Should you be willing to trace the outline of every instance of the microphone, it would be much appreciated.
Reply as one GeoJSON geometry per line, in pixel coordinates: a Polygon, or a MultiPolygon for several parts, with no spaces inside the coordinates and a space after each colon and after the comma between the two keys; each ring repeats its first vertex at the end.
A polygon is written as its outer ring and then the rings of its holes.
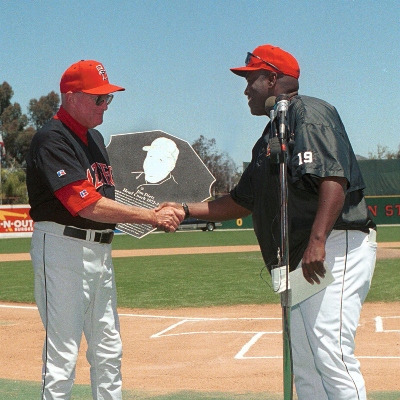
{"type": "Polygon", "coordinates": [[[265,112],[270,114],[271,126],[271,135],[269,138],[265,137],[264,141],[268,143],[272,162],[279,164],[281,162],[283,153],[286,151],[287,116],[289,105],[289,96],[286,94],[282,94],[276,97],[274,96],[269,97],[265,102],[265,112]]]}
{"type": "Polygon", "coordinates": [[[278,134],[279,138],[284,139],[286,139],[286,135],[287,113],[289,106],[289,96],[286,94],[281,94],[276,98],[275,103],[275,111],[278,117],[278,134]]]}

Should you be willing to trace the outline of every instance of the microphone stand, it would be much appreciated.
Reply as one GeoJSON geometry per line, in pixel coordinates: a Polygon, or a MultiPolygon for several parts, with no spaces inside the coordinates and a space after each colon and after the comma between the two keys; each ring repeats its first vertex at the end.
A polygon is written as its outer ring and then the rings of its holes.
{"type": "Polygon", "coordinates": [[[289,248],[288,225],[288,215],[287,211],[288,199],[287,171],[288,143],[288,109],[289,103],[286,94],[278,97],[274,107],[270,112],[271,126],[272,135],[270,141],[271,162],[279,164],[280,197],[281,201],[280,220],[280,246],[277,250],[278,265],[272,267],[271,274],[276,267],[280,277],[284,276],[285,287],[281,294],[282,320],[283,344],[283,376],[284,400],[293,400],[293,365],[291,343],[290,321],[291,303],[291,291],[289,283],[289,248]]]}

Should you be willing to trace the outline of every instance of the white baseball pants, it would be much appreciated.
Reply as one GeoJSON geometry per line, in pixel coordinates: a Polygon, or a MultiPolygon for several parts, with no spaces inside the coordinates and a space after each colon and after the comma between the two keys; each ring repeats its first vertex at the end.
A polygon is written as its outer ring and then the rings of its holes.
{"type": "Polygon", "coordinates": [[[46,333],[43,351],[42,390],[41,400],[60,399],[69,400],[75,376],[75,368],[83,332],[88,343],[87,358],[90,365],[90,375],[93,398],[97,400],[122,400],[122,382],[120,369],[121,365],[122,348],[117,310],[116,291],[110,244],[102,244],[67,237],[62,234],[64,226],[49,222],[37,222],[34,226],[31,249],[31,255],[35,276],[35,298],[46,333]]]}
{"type": "Polygon", "coordinates": [[[359,321],[362,305],[368,293],[375,265],[377,244],[374,237],[374,231],[369,235],[360,231],[353,231],[333,230],[328,239],[326,245],[326,261],[333,274],[335,281],[324,290],[293,307],[291,311],[291,330],[295,383],[296,390],[299,400],[317,399],[322,400],[366,400],[365,384],[360,369],[360,364],[354,355],[356,331],[359,321]]]}

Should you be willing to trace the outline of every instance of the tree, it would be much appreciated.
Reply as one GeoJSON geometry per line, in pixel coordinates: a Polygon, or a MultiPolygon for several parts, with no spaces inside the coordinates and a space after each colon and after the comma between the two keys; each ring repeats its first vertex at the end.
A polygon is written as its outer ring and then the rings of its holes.
{"type": "Polygon", "coordinates": [[[6,151],[5,161],[8,162],[13,159],[19,159],[18,154],[18,148],[17,144],[18,136],[24,129],[27,124],[27,119],[26,115],[22,114],[21,108],[18,103],[14,103],[9,105],[3,112],[0,117],[1,123],[1,129],[3,133],[4,146],[6,151]]]}
{"type": "Polygon", "coordinates": [[[19,103],[12,103],[11,100],[14,93],[11,86],[7,82],[3,82],[0,86],[0,133],[4,141],[5,156],[2,152],[1,160],[2,190],[0,196],[11,198],[20,203],[27,203],[27,194],[25,180],[25,172],[23,168],[25,164],[25,158],[30,146],[31,141],[35,131],[52,118],[58,109],[60,101],[60,96],[53,91],[37,100],[33,99],[30,100],[28,109],[29,117],[22,113],[21,107],[19,103]]]}
{"type": "Polygon", "coordinates": [[[25,180],[25,171],[22,169],[10,169],[1,171],[2,179],[2,202],[6,199],[7,203],[26,204],[28,203],[28,198],[25,180]]]}
{"type": "Polygon", "coordinates": [[[198,139],[193,142],[192,147],[216,179],[213,189],[214,193],[226,193],[230,191],[233,186],[237,183],[238,179],[237,167],[235,163],[227,153],[219,153],[216,147],[216,139],[206,139],[202,134],[198,139]]]}
{"type": "Polygon", "coordinates": [[[21,132],[20,133],[17,137],[15,144],[15,158],[19,165],[25,165],[25,158],[27,153],[28,153],[33,136],[34,135],[36,131],[32,126],[29,126],[21,132]]]}
{"type": "Polygon", "coordinates": [[[1,116],[3,112],[11,103],[10,101],[14,93],[11,87],[7,82],[2,82],[4,83],[0,85],[0,116],[1,116]]]}
{"type": "Polygon", "coordinates": [[[6,81],[0,87],[0,128],[3,138],[6,155],[2,160],[2,165],[19,165],[23,166],[25,163],[25,157],[28,151],[33,134],[38,129],[51,119],[58,110],[60,99],[59,95],[52,91],[48,95],[40,97],[40,100],[31,99],[29,104],[28,111],[29,117],[22,113],[21,107],[19,103],[11,104],[11,99],[14,94],[12,88],[6,81]],[[30,121],[31,125],[28,125],[30,121]]]}
{"type": "Polygon", "coordinates": [[[37,130],[40,128],[54,116],[57,111],[59,107],[60,99],[59,95],[52,91],[48,95],[40,97],[40,100],[32,99],[31,98],[28,109],[29,120],[37,130]]]}
{"type": "Polygon", "coordinates": [[[368,158],[371,159],[400,159],[400,144],[396,153],[396,151],[389,151],[387,146],[383,146],[379,145],[377,147],[377,152],[375,153],[371,153],[370,151],[368,158]]]}

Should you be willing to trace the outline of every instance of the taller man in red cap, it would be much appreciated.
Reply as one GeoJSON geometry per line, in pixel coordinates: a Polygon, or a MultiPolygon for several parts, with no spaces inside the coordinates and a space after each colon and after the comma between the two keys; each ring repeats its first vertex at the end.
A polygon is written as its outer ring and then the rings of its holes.
{"type": "MultiPolygon", "coordinates": [[[[289,257],[291,270],[301,267],[306,281],[318,284],[328,268],[332,271],[335,281],[317,294],[292,307],[291,326],[296,391],[300,400],[366,400],[364,381],[354,351],[354,340],[362,305],[368,292],[374,269],[376,253],[375,227],[363,196],[364,183],[345,129],[335,108],[322,100],[298,94],[300,69],[295,57],[280,48],[268,44],[257,47],[252,53],[247,54],[245,66],[231,69],[233,73],[245,78],[247,82],[245,92],[251,113],[258,116],[269,116],[271,104],[266,100],[283,94],[289,101],[288,118],[290,126],[288,157],[288,193],[289,257]]],[[[211,202],[185,204],[186,215],[212,221],[235,219],[252,214],[254,228],[267,268],[278,264],[277,250],[280,245],[280,182],[277,165],[271,157],[270,141],[272,134],[269,122],[253,149],[251,163],[244,172],[237,186],[226,196],[211,202]]]]}
{"type": "Polygon", "coordinates": [[[158,211],[123,205],[114,201],[115,188],[112,171],[102,136],[95,128],[103,122],[103,115],[114,97],[111,93],[126,89],[110,84],[106,71],[100,62],[92,60],[82,60],[69,67],[63,74],[60,84],[62,104],[56,116],[34,135],[27,158],[27,185],[32,218],[35,222],[32,239],[31,254],[35,276],[35,298],[46,333],[43,351],[42,399],[69,399],[74,380],[76,361],[83,331],[88,344],[87,357],[89,361],[93,399],[101,400],[122,399],[120,370],[122,350],[116,299],[116,292],[111,254],[111,245],[115,223],[143,223],[162,228],[166,231],[175,231],[184,216],[184,211],[170,208],[158,211]]]}

